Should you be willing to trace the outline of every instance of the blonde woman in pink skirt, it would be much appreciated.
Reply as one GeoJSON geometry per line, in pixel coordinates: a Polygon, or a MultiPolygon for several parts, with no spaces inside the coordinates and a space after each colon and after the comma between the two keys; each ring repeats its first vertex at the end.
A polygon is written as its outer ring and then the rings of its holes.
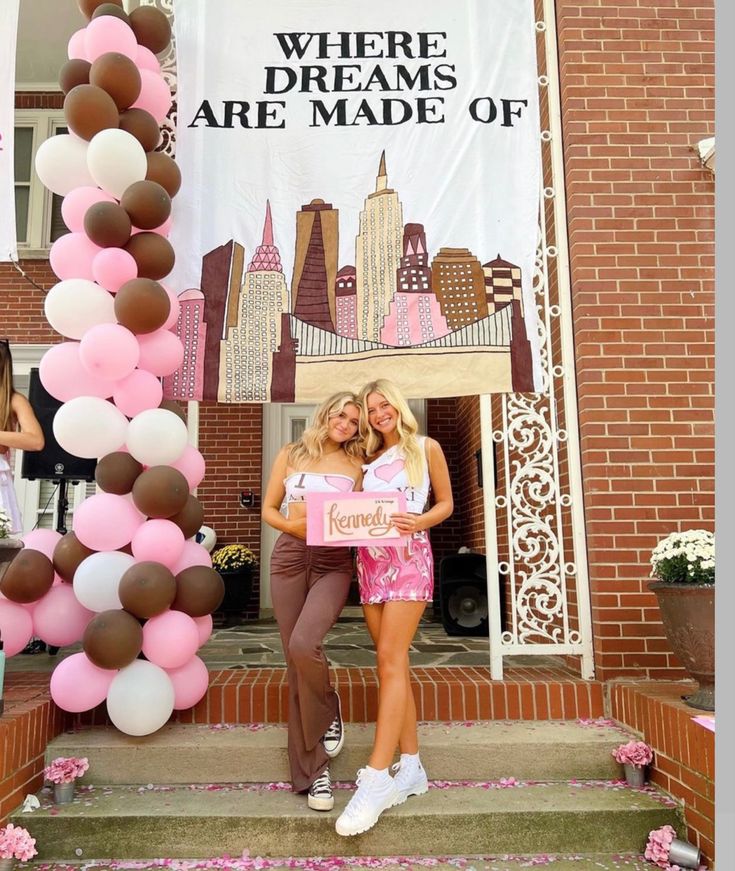
{"type": "Polygon", "coordinates": [[[400,391],[392,382],[381,379],[365,386],[358,397],[362,407],[361,425],[367,462],[363,467],[363,490],[367,492],[401,491],[406,499],[406,511],[392,515],[392,524],[407,538],[401,547],[359,547],[356,567],[365,620],[376,647],[379,687],[379,704],[374,745],[367,765],[357,773],[357,789],[335,825],[338,835],[356,835],[371,828],[384,810],[428,791],[428,780],[419,758],[416,709],[410,683],[409,649],[425,607],[433,598],[433,558],[427,530],[449,517],[454,509],[447,462],[440,445],[432,439],[417,434],[417,422],[400,391]],[[394,778],[388,769],[399,746],[401,754],[394,778]],[[426,511],[430,490],[433,495],[433,506],[426,511]]]}

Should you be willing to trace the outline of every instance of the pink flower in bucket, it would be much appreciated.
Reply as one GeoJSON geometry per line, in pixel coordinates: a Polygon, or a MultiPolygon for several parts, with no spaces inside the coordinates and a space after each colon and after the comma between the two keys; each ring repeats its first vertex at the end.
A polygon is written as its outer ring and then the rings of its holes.
{"type": "Polygon", "coordinates": [[[639,741],[631,740],[612,751],[612,755],[618,763],[632,765],[636,767],[643,767],[650,764],[653,758],[653,752],[651,747],[643,741],[639,741]]]}
{"type": "Polygon", "coordinates": [[[64,784],[71,783],[86,772],[89,768],[89,763],[87,757],[58,757],[51,762],[44,770],[44,775],[47,781],[56,784],[64,784]]]}
{"type": "Polygon", "coordinates": [[[37,853],[35,846],[36,841],[30,835],[27,829],[9,824],[0,830],[0,859],[7,859],[14,858],[23,861],[31,860],[37,853]]]}

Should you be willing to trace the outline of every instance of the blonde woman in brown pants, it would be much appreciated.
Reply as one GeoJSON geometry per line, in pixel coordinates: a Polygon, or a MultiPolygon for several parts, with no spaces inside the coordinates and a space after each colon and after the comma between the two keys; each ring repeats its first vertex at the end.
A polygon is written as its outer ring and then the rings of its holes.
{"type": "Polygon", "coordinates": [[[345,606],[353,573],[353,562],[350,550],[345,547],[319,547],[306,545],[306,513],[305,496],[307,492],[349,492],[360,486],[362,457],[358,445],[360,410],[354,393],[342,392],[332,396],[319,406],[310,425],[299,440],[282,448],[273,465],[263,502],[262,520],[281,532],[272,553],[270,578],[272,601],[287,664],[289,688],[288,751],[293,790],[306,793],[309,808],[330,811],[334,803],[328,767],[329,760],[339,753],[345,743],[339,698],[330,683],[329,666],[323,651],[323,640],[345,606]]]}

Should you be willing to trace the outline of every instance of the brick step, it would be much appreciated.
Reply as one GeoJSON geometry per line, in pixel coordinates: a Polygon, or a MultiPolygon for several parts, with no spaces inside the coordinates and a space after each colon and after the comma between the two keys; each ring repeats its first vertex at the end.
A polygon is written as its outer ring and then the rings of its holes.
{"type": "MultiPolygon", "coordinates": [[[[171,724],[151,736],[136,739],[109,728],[90,728],[60,735],[49,744],[46,753],[47,762],[58,756],[87,756],[91,767],[82,782],[98,784],[137,784],[158,783],[181,784],[221,782],[269,782],[289,780],[285,726],[190,726],[171,724]]],[[[511,776],[519,780],[614,779],[621,776],[621,767],[612,759],[611,750],[629,737],[621,729],[611,725],[585,725],[575,722],[538,722],[534,724],[480,721],[470,724],[420,724],[419,735],[422,759],[430,778],[437,780],[497,780],[511,776]]],[[[374,735],[374,724],[347,724],[344,751],[329,765],[334,780],[351,780],[368,759],[374,735]]]]}
{"type": "Polygon", "coordinates": [[[351,789],[335,789],[335,809],[327,814],[309,811],[302,795],[266,786],[228,787],[81,788],[73,803],[56,807],[47,800],[31,815],[13,815],[12,822],[26,826],[37,840],[38,860],[103,859],[203,858],[218,855],[241,856],[245,850],[249,855],[434,856],[463,855],[470,848],[473,854],[626,853],[641,851],[649,831],[665,824],[680,825],[680,814],[672,802],[653,790],[635,790],[624,786],[594,783],[533,784],[499,789],[465,786],[434,789],[384,813],[375,829],[355,838],[342,838],[334,832],[334,821],[351,796],[351,789]]]}

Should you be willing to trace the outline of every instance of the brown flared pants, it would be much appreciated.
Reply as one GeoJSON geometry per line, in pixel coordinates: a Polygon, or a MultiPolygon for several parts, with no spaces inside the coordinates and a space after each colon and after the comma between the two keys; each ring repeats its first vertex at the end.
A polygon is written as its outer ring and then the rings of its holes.
{"type": "Polygon", "coordinates": [[[296,792],[305,792],[327,766],[329,760],[320,740],[337,713],[337,696],[330,683],[329,668],[322,646],[325,635],[337,620],[346,602],[353,573],[353,562],[349,548],[310,547],[301,539],[282,532],[277,541],[271,559],[271,592],[274,612],[279,628],[288,671],[289,695],[288,730],[288,753],[293,787],[296,792]]]}

